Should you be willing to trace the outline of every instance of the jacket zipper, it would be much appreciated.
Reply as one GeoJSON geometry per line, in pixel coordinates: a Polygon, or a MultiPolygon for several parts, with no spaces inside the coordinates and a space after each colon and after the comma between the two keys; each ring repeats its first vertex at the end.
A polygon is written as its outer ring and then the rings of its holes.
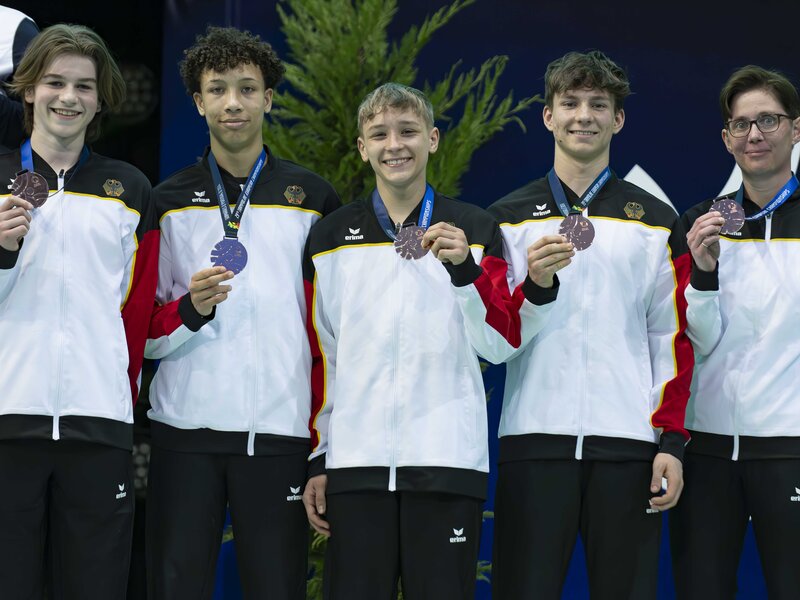
{"type": "MultiPolygon", "coordinates": [[[[583,367],[580,380],[580,386],[578,398],[578,435],[575,452],[575,459],[582,460],[583,445],[584,441],[583,420],[583,409],[586,402],[586,379],[588,371],[588,315],[585,304],[586,294],[586,261],[582,259],[580,272],[581,280],[581,313],[583,318],[582,329],[582,335],[583,339],[581,347],[583,367]]],[[[584,216],[588,219],[588,207],[584,211],[584,216]]]]}
{"type": "Polygon", "coordinates": [[[58,173],[57,189],[62,191],[57,196],[60,220],[61,240],[62,249],[60,258],[61,262],[61,291],[60,314],[60,329],[58,338],[59,340],[56,398],[53,410],[52,439],[56,441],[60,439],[60,419],[61,381],[63,368],[64,326],[66,322],[66,236],[64,222],[64,177],[65,173],[63,169],[58,173]]]}
{"type": "MultiPolygon", "coordinates": [[[[396,457],[397,419],[397,387],[399,363],[399,354],[400,334],[398,298],[402,298],[402,293],[392,294],[393,308],[392,312],[394,316],[393,325],[393,339],[392,350],[393,354],[392,389],[393,387],[390,430],[390,458],[388,490],[392,492],[396,491],[396,479],[397,461],[396,457]]],[[[394,257],[394,281],[402,285],[402,281],[398,274],[400,261],[398,257],[394,257]]]]}

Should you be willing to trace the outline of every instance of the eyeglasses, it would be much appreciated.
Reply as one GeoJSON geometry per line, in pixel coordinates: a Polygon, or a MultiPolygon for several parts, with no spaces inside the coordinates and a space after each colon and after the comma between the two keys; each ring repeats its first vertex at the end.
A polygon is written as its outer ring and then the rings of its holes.
{"type": "Polygon", "coordinates": [[[754,120],[740,119],[729,120],[726,124],[726,128],[732,137],[743,137],[748,136],[753,124],[763,133],[770,133],[775,131],[780,127],[780,118],[785,118],[790,119],[789,115],[783,114],[764,114],[754,120]]]}

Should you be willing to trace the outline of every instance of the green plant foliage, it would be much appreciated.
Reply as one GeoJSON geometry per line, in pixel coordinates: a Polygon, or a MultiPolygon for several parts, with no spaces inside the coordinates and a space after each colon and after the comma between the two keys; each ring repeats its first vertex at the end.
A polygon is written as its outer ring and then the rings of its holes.
{"type": "Polygon", "coordinates": [[[435,109],[436,122],[443,134],[438,152],[430,157],[427,180],[442,194],[457,195],[460,190],[460,180],[468,168],[473,153],[512,121],[524,129],[518,114],[540,100],[540,96],[527,97],[515,103],[511,92],[502,98],[497,94],[498,83],[508,61],[506,56],[490,57],[478,68],[462,71],[459,60],[441,80],[432,84],[417,82],[418,70],[416,63],[422,50],[437,31],[476,0],[457,0],[426,17],[420,25],[413,26],[397,40],[389,40],[387,28],[397,12],[397,0],[282,0],[277,8],[289,51],[284,91],[275,94],[274,107],[265,126],[265,139],[277,154],[310,168],[330,180],[345,203],[365,196],[374,186],[374,175],[368,165],[363,163],[356,149],[357,128],[356,121],[357,108],[366,94],[389,80],[420,88],[428,95],[435,109]]]}

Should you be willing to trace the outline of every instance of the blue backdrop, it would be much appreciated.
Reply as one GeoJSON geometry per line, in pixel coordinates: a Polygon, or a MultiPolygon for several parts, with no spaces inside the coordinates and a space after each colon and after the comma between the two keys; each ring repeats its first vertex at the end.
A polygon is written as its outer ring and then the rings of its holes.
{"type": "MultiPolygon", "coordinates": [[[[461,12],[424,51],[420,74],[422,80],[438,78],[459,58],[467,68],[479,65],[488,56],[505,53],[512,58],[501,82],[501,92],[513,89],[518,97],[543,92],[543,73],[548,62],[570,50],[601,49],[629,70],[633,92],[626,104],[626,125],[612,145],[611,166],[621,177],[635,171],[635,180],[670,200],[679,211],[722,191],[735,165],[720,141],[719,89],[733,69],[751,63],[779,69],[798,82],[797,50],[791,24],[799,13],[795,2],[779,1],[766,4],[677,2],[661,3],[622,0],[610,5],[582,0],[557,4],[517,0],[483,0],[461,12]]],[[[207,143],[207,131],[180,83],[176,65],[183,51],[208,24],[237,26],[260,34],[271,42],[281,56],[287,55],[274,1],[171,0],[164,4],[161,169],[162,178],[198,158],[207,143]]],[[[511,126],[476,153],[463,185],[462,199],[484,206],[530,180],[542,176],[552,164],[553,138],[542,126],[539,108],[522,115],[528,134],[511,126]]],[[[751,599],[767,597],[750,531],[740,570],[739,597],[751,599]]],[[[447,2],[440,0],[402,0],[392,30],[401,32],[447,2]]],[[[487,370],[487,387],[493,390],[489,404],[492,463],[496,456],[496,433],[502,396],[503,368],[487,370]]],[[[226,544],[220,561],[217,598],[239,598],[232,544],[226,544]]],[[[564,598],[588,598],[581,545],[576,546],[564,598]]],[[[659,598],[673,598],[665,528],[659,598]]],[[[492,521],[485,522],[480,558],[491,560],[492,521]]],[[[489,585],[479,584],[478,598],[490,598],[489,585]]],[[[486,509],[493,509],[493,475],[486,509]]]]}

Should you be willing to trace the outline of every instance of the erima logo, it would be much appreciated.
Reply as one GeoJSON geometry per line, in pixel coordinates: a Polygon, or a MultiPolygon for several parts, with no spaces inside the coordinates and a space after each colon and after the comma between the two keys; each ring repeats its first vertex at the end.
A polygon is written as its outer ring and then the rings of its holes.
{"type": "Polygon", "coordinates": [[[532,213],[533,216],[538,217],[545,216],[551,214],[551,210],[547,208],[547,203],[542,205],[535,205],[537,210],[532,213]]]}
{"type": "Polygon", "coordinates": [[[654,508],[648,507],[645,512],[647,513],[645,514],[657,514],[660,512],[659,510],[654,508]]]}
{"type": "Polygon", "coordinates": [[[195,198],[192,198],[192,202],[195,203],[210,203],[210,199],[205,197],[205,190],[197,192],[194,192],[195,198]]]}
{"type": "Polygon", "coordinates": [[[117,493],[115,497],[119,500],[120,499],[124,498],[127,496],[127,492],[125,490],[125,484],[118,484],[119,493],[117,493]]]}
{"type": "Polygon", "coordinates": [[[289,486],[290,491],[291,495],[287,496],[287,501],[298,501],[302,500],[302,496],[298,494],[302,488],[300,486],[296,487],[289,486]]]}
{"type": "Polygon", "coordinates": [[[361,240],[364,239],[364,235],[360,233],[360,228],[352,229],[354,228],[348,228],[350,235],[346,235],[344,239],[347,241],[361,240]]]}
{"type": "Polygon", "coordinates": [[[795,488],[795,492],[799,495],[795,496],[790,496],[790,500],[794,502],[800,502],[800,488],[795,488]]]}
{"type": "Polygon", "coordinates": [[[463,534],[464,528],[458,529],[454,529],[452,530],[456,537],[450,537],[449,539],[450,543],[462,543],[466,542],[467,538],[463,534]]]}
{"type": "Polygon", "coordinates": [[[740,231],[736,231],[734,232],[730,232],[726,234],[723,235],[726,235],[740,237],[742,236],[742,232],[740,231]]]}

